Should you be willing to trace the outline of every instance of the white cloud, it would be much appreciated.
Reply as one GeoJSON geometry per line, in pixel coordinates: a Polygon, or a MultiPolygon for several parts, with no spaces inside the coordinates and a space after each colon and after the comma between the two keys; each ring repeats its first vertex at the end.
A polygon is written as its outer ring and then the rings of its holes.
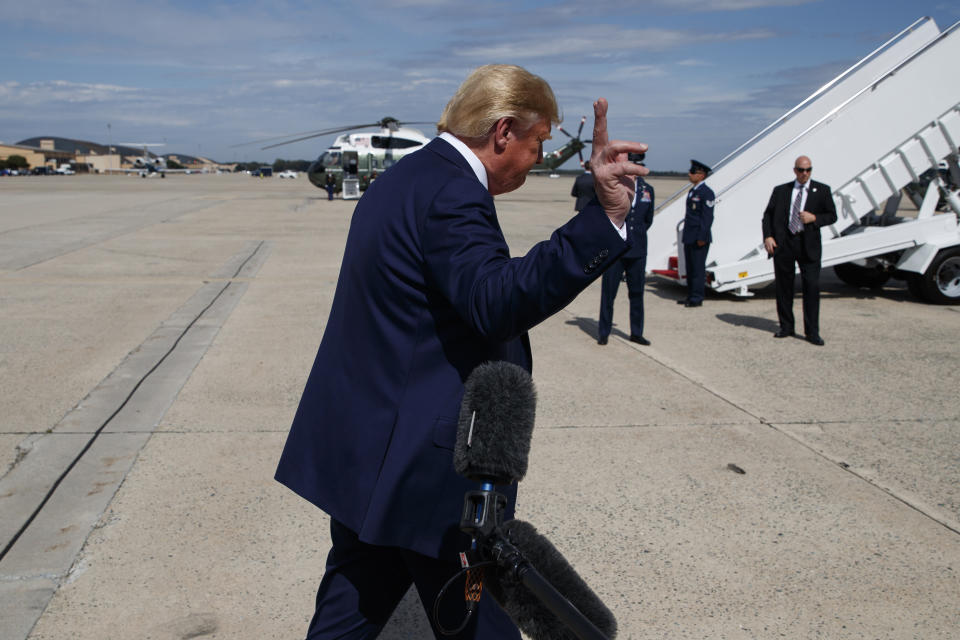
{"type": "Polygon", "coordinates": [[[496,42],[486,37],[483,43],[469,43],[452,51],[456,56],[484,60],[526,60],[538,58],[565,58],[578,57],[582,59],[617,58],[627,56],[630,52],[661,51],[689,47],[705,43],[770,39],[776,34],[770,29],[756,29],[733,31],[700,31],[652,28],[636,29],[625,29],[615,25],[594,25],[587,27],[570,27],[520,39],[509,37],[496,42]]]}

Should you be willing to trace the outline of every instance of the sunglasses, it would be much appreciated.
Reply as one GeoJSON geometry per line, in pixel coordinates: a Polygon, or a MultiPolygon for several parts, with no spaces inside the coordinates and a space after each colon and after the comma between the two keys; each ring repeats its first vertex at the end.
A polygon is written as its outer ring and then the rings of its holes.
{"type": "Polygon", "coordinates": [[[800,173],[808,173],[812,171],[812,167],[804,168],[794,167],[794,170],[800,173]]]}

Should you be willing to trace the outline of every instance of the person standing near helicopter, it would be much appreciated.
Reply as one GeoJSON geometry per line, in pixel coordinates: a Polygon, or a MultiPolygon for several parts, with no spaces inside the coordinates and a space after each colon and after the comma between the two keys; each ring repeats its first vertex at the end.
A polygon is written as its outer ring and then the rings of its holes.
{"type": "Polygon", "coordinates": [[[326,176],[324,186],[328,194],[328,200],[333,200],[333,195],[335,190],[336,184],[336,178],[330,172],[326,172],[326,176]]]}

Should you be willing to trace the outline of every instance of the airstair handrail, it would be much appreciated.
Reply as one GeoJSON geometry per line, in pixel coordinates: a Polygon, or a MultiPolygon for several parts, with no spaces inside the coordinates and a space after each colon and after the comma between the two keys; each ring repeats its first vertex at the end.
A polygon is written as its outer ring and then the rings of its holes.
{"type": "Polygon", "coordinates": [[[778,156],[784,150],[813,130],[830,120],[851,103],[867,92],[873,90],[880,84],[914,59],[924,53],[960,27],[960,21],[958,21],[924,46],[910,54],[895,65],[889,70],[884,72],[851,97],[835,107],[802,132],[798,134],[745,172],[737,179],[729,183],[716,194],[718,198],[731,189],[739,184],[750,175],[778,156]]]}
{"type": "MultiPolygon", "coordinates": [[[[763,129],[713,165],[715,170],[720,168],[726,162],[757,140],[828,91],[837,84],[869,61],[873,59],[900,39],[917,28],[922,24],[932,20],[929,16],[920,18],[871,52],[843,73],[821,87],[796,106],[763,129]]],[[[687,190],[690,185],[684,185],[655,208],[657,211],[671,203],[687,190]]]]}
{"type": "Polygon", "coordinates": [[[928,16],[919,19],[870,53],[840,75],[821,87],[796,106],[742,144],[736,149],[714,164],[714,168],[719,168],[727,161],[744,149],[789,118],[795,113],[828,91],[841,81],[891,46],[897,41],[924,23],[933,20],[928,16]]]}

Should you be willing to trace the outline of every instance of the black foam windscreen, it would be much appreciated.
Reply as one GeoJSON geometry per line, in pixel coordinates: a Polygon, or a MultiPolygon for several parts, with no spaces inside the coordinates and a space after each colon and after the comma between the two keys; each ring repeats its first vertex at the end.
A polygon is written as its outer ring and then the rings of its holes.
{"type": "Polygon", "coordinates": [[[530,374],[521,367],[507,362],[498,361],[479,365],[469,376],[465,384],[454,451],[454,465],[458,474],[474,480],[502,485],[521,480],[526,472],[535,417],[536,393],[530,374]]]}
{"type": "MultiPolygon", "coordinates": [[[[536,571],[575,607],[599,630],[611,640],[615,637],[617,630],[616,618],[547,538],[537,532],[533,525],[519,520],[509,520],[502,525],[501,532],[517,549],[536,571]]],[[[487,587],[494,598],[523,632],[534,640],[578,640],[576,636],[533,594],[510,572],[498,567],[493,579],[488,579],[487,587]]]]}

